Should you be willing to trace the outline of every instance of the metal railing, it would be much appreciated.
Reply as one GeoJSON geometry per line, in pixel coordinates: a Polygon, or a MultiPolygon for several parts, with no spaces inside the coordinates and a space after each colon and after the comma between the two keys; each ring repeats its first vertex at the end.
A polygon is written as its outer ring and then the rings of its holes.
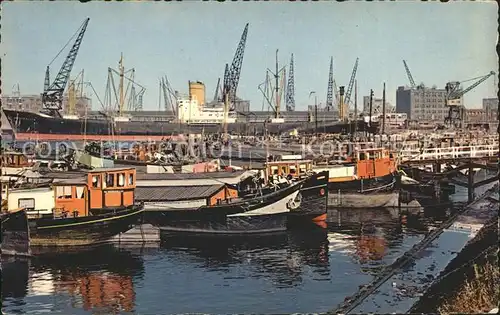
{"type": "Polygon", "coordinates": [[[499,153],[499,144],[493,144],[489,145],[461,146],[442,148],[428,148],[420,150],[400,150],[400,161],[403,162],[429,160],[450,159],[473,158],[496,157],[499,153]]]}

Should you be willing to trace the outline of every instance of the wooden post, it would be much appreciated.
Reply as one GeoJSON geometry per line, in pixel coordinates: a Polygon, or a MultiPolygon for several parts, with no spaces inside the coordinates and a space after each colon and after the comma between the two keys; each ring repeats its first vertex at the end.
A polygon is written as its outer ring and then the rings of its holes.
{"type": "Polygon", "coordinates": [[[440,181],[436,179],[434,181],[434,190],[436,199],[439,201],[441,200],[441,188],[440,181]]]}
{"type": "Polygon", "coordinates": [[[441,164],[438,160],[438,162],[435,162],[434,167],[434,172],[437,173],[441,173],[441,164]]]}
{"type": "Polygon", "coordinates": [[[474,187],[473,189],[474,182],[474,178],[473,167],[471,166],[469,166],[468,173],[468,188],[467,186],[468,192],[468,201],[469,203],[473,201],[474,199],[474,187]]]}

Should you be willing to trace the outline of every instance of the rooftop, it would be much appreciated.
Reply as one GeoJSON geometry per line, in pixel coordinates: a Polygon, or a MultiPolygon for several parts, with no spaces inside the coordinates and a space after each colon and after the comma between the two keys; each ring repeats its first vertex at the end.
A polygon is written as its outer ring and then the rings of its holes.
{"type": "Polygon", "coordinates": [[[222,172],[198,173],[145,173],[137,174],[137,180],[167,180],[200,179],[211,179],[232,178],[236,178],[244,174],[246,171],[236,171],[232,172],[220,171],[222,172]]]}
{"type": "Polygon", "coordinates": [[[221,184],[219,185],[188,186],[179,186],[157,187],[137,187],[135,191],[135,198],[139,201],[176,201],[200,199],[208,198],[212,196],[225,185],[221,184]]]}

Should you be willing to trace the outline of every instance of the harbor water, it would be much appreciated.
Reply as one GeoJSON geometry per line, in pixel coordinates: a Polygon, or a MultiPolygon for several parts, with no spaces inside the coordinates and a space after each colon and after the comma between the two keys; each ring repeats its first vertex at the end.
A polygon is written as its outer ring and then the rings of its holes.
{"type": "MultiPolygon", "coordinates": [[[[24,260],[2,258],[2,314],[127,314],[218,313],[262,313],[327,312],[358,291],[360,287],[369,283],[387,266],[391,264],[425,236],[429,229],[436,226],[450,214],[446,209],[434,208],[417,215],[408,215],[404,220],[389,210],[367,210],[362,214],[348,211],[326,229],[315,227],[264,237],[220,239],[178,238],[163,236],[159,246],[126,248],[108,245],[75,252],[41,252],[33,258],[24,260]]],[[[422,251],[423,256],[432,255],[433,264],[443,269],[455,252],[422,251]]],[[[432,271],[428,264],[410,266],[411,272],[431,281],[438,270],[432,271]]],[[[360,307],[364,312],[388,312],[392,309],[377,308],[384,300],[370,301],[360,307]]],[[[467,240],[466,234],[460,240],[447,238],[443,241],[458,243],[456,250],[467,240]]],[[[467,192],[457,186],[456,200],[466,199],[467,192]]],[[[379,290],[392,290],[389,283],[379,290]]]]}
{"type": "Polygon", "coordinates": [[[423,237],[420,231],[402,231],[398,223],[384,226],[367,225],[343,230],[326,231],[322,230],[289,232],[285,234],[248,240],[234,240],[230,241],[165,238],[158,248],[118,248],[112,245],[107,245],[83,252],[71,253],[45,253],[29,260],[2,260],[2,298],[4,314],[93,314],[97,313],[148,314],[164,314],[193,312],[214,313],[279,313],[327,311],[357,290],[359,286],[372,280],[379,270],[393,261],[423,237]]]}

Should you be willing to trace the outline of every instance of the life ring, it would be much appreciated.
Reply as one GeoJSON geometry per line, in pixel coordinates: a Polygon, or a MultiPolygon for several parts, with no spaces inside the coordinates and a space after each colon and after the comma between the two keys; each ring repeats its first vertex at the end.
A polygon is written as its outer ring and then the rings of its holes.
{"type": "Polygon", "coordinates": [[[66,144],[62,143],[60,143],[58,147],[59,151],[59,153],[63,154],[67,153],[67,149],[68,149],[66,144]]]}
{"type": "Polygon", "coordinates": [[[325,195],[325,190],[326,189],[322,188],[320,190],[320,195],[323,196],[325,195]]]}
{"type": "Polygon", "coordinates": [[[289,200],[286,206],[290,210],[295,210],[299,208],[301,204],[302,198],[301,193],[300,195],[300,191],[295,198],[289,200]]]}
{"type": "Polygon", "coordinates": [[[44,157],[45,157],[50,154],[50,144],[47,142],[40,142],[38,146],[38,154],[44,157]]]}

